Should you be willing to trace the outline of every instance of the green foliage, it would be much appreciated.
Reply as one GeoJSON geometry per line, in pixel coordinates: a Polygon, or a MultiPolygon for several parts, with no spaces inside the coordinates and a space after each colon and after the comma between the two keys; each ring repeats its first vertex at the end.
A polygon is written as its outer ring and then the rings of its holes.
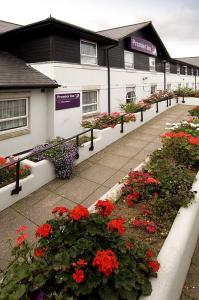
{"type": "Polygon", "coordinates": [[[175,91],[176,96],[183,97],[183,96],[186,97],[190,97],[194,96],[195,92],[192,88],[189,88],[185,87],[183,88],[179,88],[179,89],[175,91]]]}
{"type": "Polygon", "coordinates": [[[196,107],[191,110],[189,110],[189,114],[192,116],[199,118],[199,106],[196,107]]]}
{"type": "Polygon", "coordinates": [[[120,104],[120,107],[123,112],[128,113],[135,113],[140,111],[140,107],[137,103],[131,102],[130,103],[124,104],[120,104]]]}

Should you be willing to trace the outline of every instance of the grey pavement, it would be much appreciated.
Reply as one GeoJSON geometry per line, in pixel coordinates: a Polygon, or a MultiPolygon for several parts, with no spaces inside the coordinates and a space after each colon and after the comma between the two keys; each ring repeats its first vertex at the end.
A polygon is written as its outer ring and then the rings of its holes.
{"type": "Polygon", "coordinates": [[[0,213],[0,268],[3,270],[10,260],[10,245],[9,238],[14,243],[16,238],[15,229],[22,225],[28,226],[28,233],[31,240],[34,239],[34,233],[37,225],[44,223],[51,215],[52,208],[56,206],[64,206],[71,208],[80,203],[85,206],[88,207],[96,201],[114,185],[122,179],[126,175],[130,168],[134,168],[138,165],[151,153],[161,145],[160,134],[165,132],[165,122],[177,122],[185,118],[191,106],[178,105],[159,115],[139,128],[120,139],[75,167],[73,174],[70,180],[65,180],[55,179],[44,186],[0,213]]]}

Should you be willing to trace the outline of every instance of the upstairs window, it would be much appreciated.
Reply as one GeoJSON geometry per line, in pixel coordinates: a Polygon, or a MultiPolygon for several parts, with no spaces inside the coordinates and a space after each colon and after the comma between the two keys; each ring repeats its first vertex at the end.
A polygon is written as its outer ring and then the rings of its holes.
{"type": "Polygon", "coordinates": [[[81,41],[80,44],[80,48],[81,64],[84,64],[97,65],[97,45],[98,44],[85,41],[81,41]]]}
{"type": "Polygon", "coordinates": [[[170,63],[168,61],[165,66],[166,73],[170,73],[170,63]]]}
{"type": "Polygon", "coordinates": [[[177,64],[177,73],[179,76],[180,72],[180,66],[181,65],[177,64]]]}
{"type": "Polygon", "coordinates": [[[186,76],[187,74],[187,66],[184,66],[185,74],[186,76]]]}
{"type": "Polygon", "coordinates": [[[27,128],[28,124],[28,99],[26,98],[24,99],[18,99],[0,100],[0,133],[4,133],[8,131],[14,131],[20,129],[27,128]]]}
{"type": "Polygon", "coordinates": [[[195,69],[191,68],[191,73],[192,77],[194,74],[194,70],[195,69]]]}
{"type": "Polygon", "coordinates": [[[135,90],[136,86],[131,86],[133,87],[127,87],[126,90],[126,103],[134,102],[136,99],[136,95],[135,90]]]}
{"type": "Polygon", "coordinates": [[[149,57],[149,68],[151,72],[154,72],[155,70],[155,58],[153,57],[149,57]]]}
{"type": "Polygon", "coordinates": [[[134,69],[134,54],[133,52],[125,51],[124,52],[124,57],[125,69],[134,69]]]}
{"type": "Polygon", "coordinates": [[[157,89],[157,84],[152,84],[151,87],[151,94],[152,94],[156,93],[157,89]]]}
{"type": "Polygon", "coordinates": [[[90,91],[83,91],[82,94],[82,104],[83,114],[92,114],[97,112],[98,108],[98,91],[94,90],[90,91]]]}

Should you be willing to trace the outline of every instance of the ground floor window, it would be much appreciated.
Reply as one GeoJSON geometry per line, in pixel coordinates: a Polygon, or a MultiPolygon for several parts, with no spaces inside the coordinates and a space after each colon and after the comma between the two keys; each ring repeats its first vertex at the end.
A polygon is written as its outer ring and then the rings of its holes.
{"type": "Polygon", "coordinates": [[[156,93],[157,89],[157,84],[152,84],[151,87],[151,94],[152,94],[156,93]]]}
{"type": "Polygon", "coordinates": [[[27,97],[22,99],[12,99],[0,100],[0,133],[3,133],[8,131],[12,131],[17,129],[21,129],[28,126],[28,101],[27,97]]]}
{"type": "Polygon", "coordinates": [[[136,96],[135,89],[137,87],[133,86],[131,87],[127,87],[126,90],[126,103],[134,102],[136,100],[136,96]]]}
{"type": "Polygon", "coordinates": [[[83,114],[88,114],[97,112],[98,108],[98,91],[94,90],[90,91],[83,91],[82,96],[82,104],[83,114]]]}

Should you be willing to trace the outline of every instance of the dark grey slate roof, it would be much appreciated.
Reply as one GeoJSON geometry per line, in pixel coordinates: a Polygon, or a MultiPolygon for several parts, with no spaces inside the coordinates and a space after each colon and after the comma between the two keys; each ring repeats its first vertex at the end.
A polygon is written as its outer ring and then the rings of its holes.
{"type": "Polygon", "coordinates": [[[52,88],[58,87],[58,86],[57,82],[49,78],[43,74],[31,67],[26,65],[26,63],[22,60],[18,58],[7,52],[1,51],[0,52],[0,89],[24,88],[41,88],[54,87],[52,88]]]}
{"type": "Polygon", "coordinates": [[[197,57],[188,57],[176,58],[176,60],[182,61],[182,62],[194,65],[199,67],[199,56],[197,57]]]}
{"type": "Polygon", "coordinates": [[[3,33],[14,29],[17,28],[21,27],[21,25],[16,24],[0,20],[0,33],[3,33]]]}
{"type": "Polygon", "coordinates": [[[97,33],[106,37],[111,38],[117,40],[121,39],[131,34],[132,33],[137,31],[150,24],[151,24],[151,21],[146,21],[148,22],[143,22],[141,23],[124,26],[110,29],[105,30],[101,31],[98,31],[97,33]]]}

